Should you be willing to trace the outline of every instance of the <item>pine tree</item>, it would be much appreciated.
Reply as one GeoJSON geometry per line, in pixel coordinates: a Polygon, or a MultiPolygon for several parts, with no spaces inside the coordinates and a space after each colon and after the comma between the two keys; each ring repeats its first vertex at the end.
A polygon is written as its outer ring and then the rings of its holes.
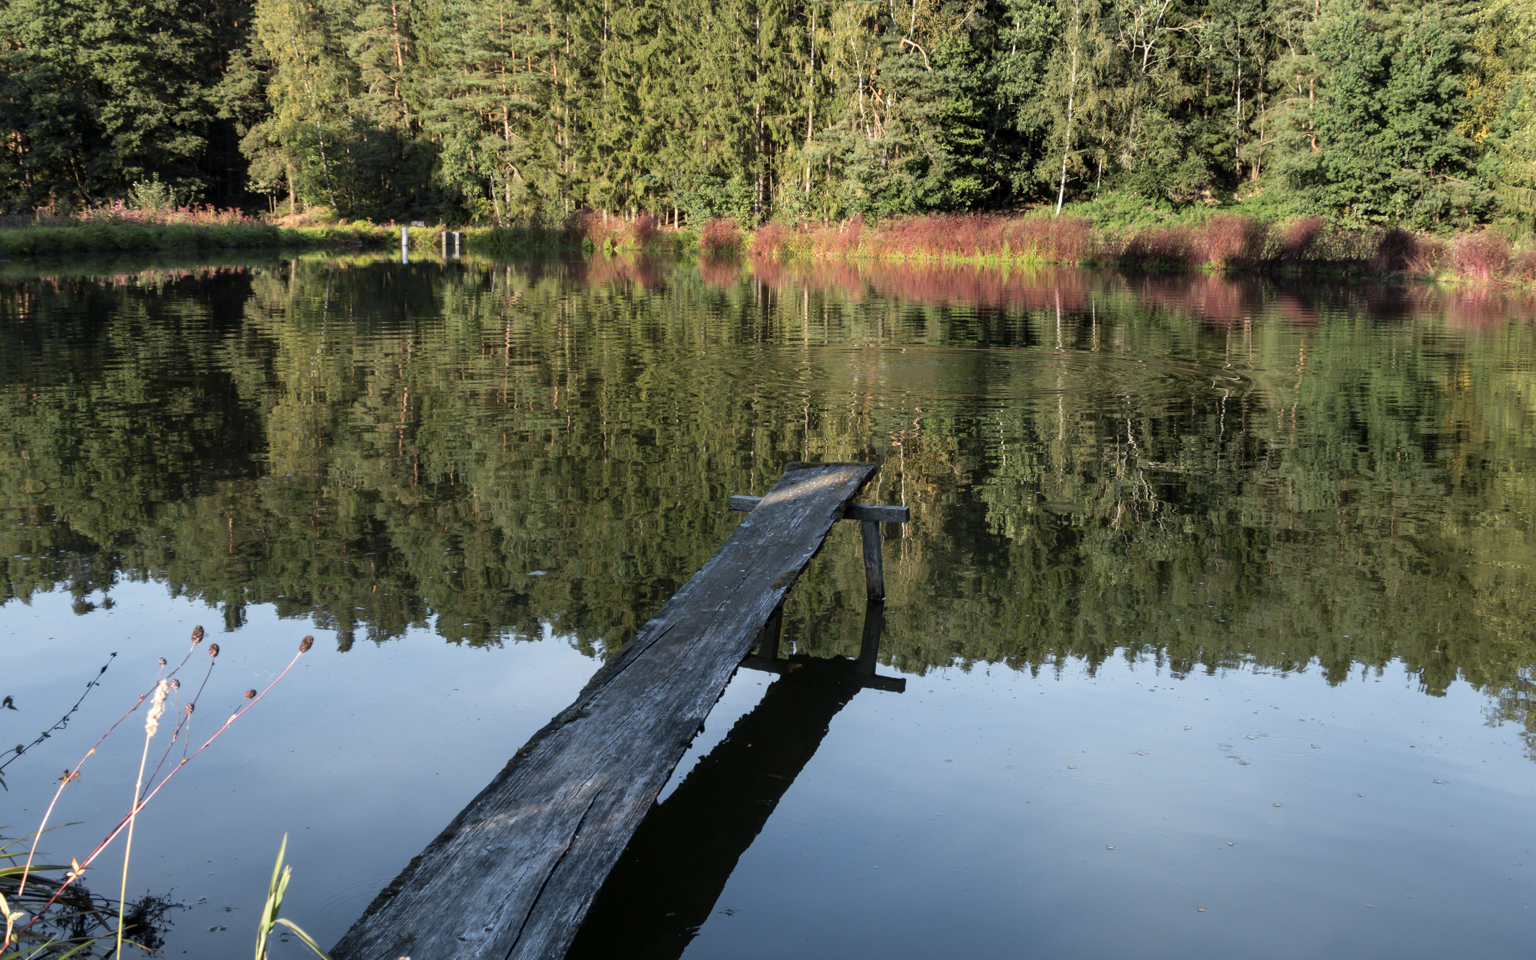
{"type": "MultiPolygon", "coordinates": [[[[1361,0],[1330,0],[1306,38],[1317,59],[1320,80],[1317,97],[1303,115],[1312,140],[1304,157],[1291,156],[1285,171],[1289,183],[1313,206],[1364,221],[1408,222],[1420,227],[1463,221],[1487,203],[1486,195],[1470,182],[1473,144],[1455,129],[1465,101],[1461,80],[1469,47],[1466,14],[1450,3],[1399,4],[1383,9],[1369,7],[1361,0]]],[[[1290,146],[1294,153],[1300,145],[1293,135],[1290,146]]]]}

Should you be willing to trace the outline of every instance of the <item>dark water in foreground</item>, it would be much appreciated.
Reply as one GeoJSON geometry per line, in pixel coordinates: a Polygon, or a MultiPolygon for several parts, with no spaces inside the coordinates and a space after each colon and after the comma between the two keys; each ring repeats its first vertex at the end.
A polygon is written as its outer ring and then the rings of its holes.
{"type": "MultiPolygon", "coordinates": [[[[0,715],[0,742],[27,742],[67,708],[113,651],[119,655],[68,727],[5,767],[0,820],[8,837],[34,829],[60,776],[153,680],[159,655],[178,661],[195,622],[224,650],[195,714],[204,737],[313,632],[316,650],[153,800],[137,825],[130,888],[176,899],[166,955],[245,955],[282,834],[296,872],[284,913],[328,944],[505,762],[714,550],[736,523],[726,495],[764,492],[790,459],[879,461],[878,501],[910,505],[914,521],[888,533],[880,674],[907,680],[904,693],[854,686],[836,662],[737,677],[578,941],[579,956],[733,957],[1449,956],[1524,952],[1534,927],[1536,674],[1536,309],[1512,294],[1257,281],[913,268],[772,270],[623,262],[527,265],[310,260],[243,268],[0,281],[0,691],[19,707],[0,715]]],[[[856,531],[839,529],[789,597],[783,652],[819,660],[858,655],[865,614],[856,531]]],[[[55,860],[83,856],[127,808],[143,734],[136,716],[68,787],[44,846],[55,860]]],[[[94,887],[115,894],[120,852],[100,860],[94,887]]]]}

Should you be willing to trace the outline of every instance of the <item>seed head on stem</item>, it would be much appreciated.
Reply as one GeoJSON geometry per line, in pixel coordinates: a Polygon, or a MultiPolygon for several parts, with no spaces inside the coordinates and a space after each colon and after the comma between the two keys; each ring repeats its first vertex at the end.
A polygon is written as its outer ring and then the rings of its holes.
{"type": "Polygon", "coordinates": [[[147,737],[153,737],[158,729],[158,723],[164,712],[166,699],[170,688],[169,681],[161,680],[156,687],[151,701],[151,705],[147,715],[145,725],[147,737]]]}

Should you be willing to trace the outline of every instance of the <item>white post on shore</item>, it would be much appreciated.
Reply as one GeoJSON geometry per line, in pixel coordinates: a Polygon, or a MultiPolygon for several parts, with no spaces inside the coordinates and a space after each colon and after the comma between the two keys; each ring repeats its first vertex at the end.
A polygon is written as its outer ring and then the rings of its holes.
{"type": "Polygon", "coordinates": [[[401,264],[409,264],[408,254],[409,240],[408,227],[401,226],[401,264]]]}

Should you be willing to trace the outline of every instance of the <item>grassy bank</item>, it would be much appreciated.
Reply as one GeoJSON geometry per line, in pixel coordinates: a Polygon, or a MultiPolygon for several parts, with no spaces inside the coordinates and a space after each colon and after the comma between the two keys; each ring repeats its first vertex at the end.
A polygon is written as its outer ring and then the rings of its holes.
{"type": "Polygon", "coordinates": [[[1273,218],[1228,211],[1141,218],[1125,217],[1124,211],[1085,205],[1056,217],[1049,210],[1018,216],[987,214],[946,214],[893,218],[872,224],[857,217],[840,223],[770,224],[745,232],[726,220],[709,221],[698,231],[698,249],[705,255],[747,254],[768,259],[831,258],[907,261],[1081,264],[1156,271],[1283,272],[1370,276],[1394,275],[1472,282],[1536,283],[1536,249],[1518,249],[1498,231],[1482,230],[1446,237],[1394,228],[1351,228],[1313,216],[1273,218]]]}
{"type": "MultiPolygon", "coordinates": [[[[134,206],[121,201],[68,213],[40,210],[32,214],[0,216],[0,259],[156,252],[208,252],[221,250],[345,248],[394,249],[401,244],[403,230],[409,251],[424,255],[442,249],[447,226],[379,224],[364,220],[344,221],[322,207],[266,221],[248,216],[238,210],[198,206],[171,206],[151,191],[134,206]]],[[[556,220],[504,226],[460,228],[460,251],[492,256],[583,251],[611,252],[644,248],[678,248],[678,231],[666,231],[653,215],[623,216],[601,211],[583,210],[556,220]]]]}
{"type": "MultiPolygon", "coordinates": [[[[0,225],[0,259],[156,252],[201,252],[261,249],[267,250],[354,247],[377,249],[399,248],[402,228],[407,232],[412,253],[440,251],[445,227],[379,225],[366,222],[287,225],[248,221],[228,223],[179,223],[78,221],[0,225]]],[[[573,218],[571,224],[464,228],[462,251],[488,255],[521,255],[581,250],[611,251],[644,247],[674,247],[674,233],[661,231],[654,218],[643,216],[633,220],[587,214],[573,218]]]]}
{"type": "MultiPolygon", "coordinates": [[[[827,258],[923,262],[1103,265],[1148,271],[1281,272],[1350,276],[1401,276],[1469,282],[1536,283],[1536,248],[1516,246],[1497,230],[1483,229],[1446,236],[1386,227],[1352,227],[1313,216],[1282,216],[1259,205],[1171,210],[1119,194],[1074,206],[1058,217],[1049,208],[1025,214],[946,214],[792,224],[773,222],[749,231],[728,220],[710,220],[697,227],[669,228],[651,214],[628,217],[599,211],[581,211],[563,220],[506,227],[464,227],[460,252],[494,257],[694,248],[706,256],[747,255],[778,260],[827,258]]],[[[173,251],[204,254],[225,250],[397,249],[403,228],[367,222],[317,222],[302,216],[267,224],[230,211],[188,209],[142,212],[116,207],[88,211],[73,217],[0,224],[0,259],[173,251]]],[[[426,256],[442,249],[444,225],[405,227],[411,253],[426,256]]]]}

